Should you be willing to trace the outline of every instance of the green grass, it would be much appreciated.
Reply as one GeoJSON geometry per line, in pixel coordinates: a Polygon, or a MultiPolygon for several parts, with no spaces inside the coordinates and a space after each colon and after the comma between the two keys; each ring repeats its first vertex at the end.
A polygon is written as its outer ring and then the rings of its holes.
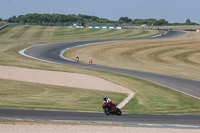
{"type": "Polygon", "coordinates": [[[0,36],[7,33],[8,32],[14,28],[14,26],[9,26],[1,30],[0,31],[0,36]]]}
{"type": "Polygon", "coordinates": [[[34,33],[33,37],[39,37],[37,38],[41,37],[47,27],[39,27],[39,31],[35,33],[34,33]]]}
{"type": "Polygon", "coordinates": [[[119,103],[127,96],[124,94],[111,92],[99,91],[89,90],[76,88],[47,85],[32,83],[23,82],[8,80],[0,79],[0,107],[9,108],[9,107],[14,108],[18,108],[39,109],[46,109],[67,110],[71,110],[92,111],[102,111],[101,104],[102,106],[102,99],[105,94],[109,97],[112,97],[112,100],[119,103]]]}
{"type": "MultiPolygon", "coordinates": [[[[73,66],[53,64],[31,59],[23,56],[18,53],[19,50],[29,47],[30,45],[19,43],[13,43],[3,41],[9,39],[12,35],[17,33],[21,29],[23,29],[23,26],[19,27],[16,27],[7,32],[0,37],[0,65],[13,66],[46,70],[57,71],[80,73],[92,75],[100,77],[115,83],[132,90],[136,93],[135,97],[123,108],[123,112],[134,113],[200,113],[200,100],[194,98],[175,91],[168,88],[147,81],[132,77],[120,74],[91,69],[81,68],[73,66]]],[[[1,107],[18,108],[31,108],[52,109],[75,110],[101,111],[102,96],[107,95],[115,102],[120,102],[124,97],[124,95],[115,93],[115,94],[111,93],[108,95],[108,92],[92,91],[81,89],[75,88],[54,86],[21,82],[6,80],[0,80],[0,95],[1,95],[0,99],[1,107]],[[67,100],[71,100],[73,104],[71,105],[67,105],[67,100]],[[64,99],[59,99],[60,96],[64,99]],[[89,103],[94,106],[92,107],[89,103]],[[72,95],[74,97],[71,99],[72,95]]],[[[24,39],[28,41],[37,42],[38,40],[33,39],[31,36],[35,36],[35,33],[45,30],[39,38],[41,42],[47,41],[50,42],[49,38],[42,38],[49,34],[54,35],[49,32],[48,33],[45,31],[52,31],[57,32],[57,29],[61,30],[61,28],[56,27],[52,27],[42,28],[37,26],[33,26],[26,31],[21,37],[14,40],[15,41],[19,41],[20,39],[24,39]]],[[[100,30],[95,32],[95,34],[101,33],[105,32],[100,30]]],[[[139,34],[141,31],[136,31],[138,32],[134,34],[139,34]]],[[[84,32],[80,28],[80,32],[84,32]]],[[[120,34],[121,31],[117,31],[120,34]]],[[[75,30],[73,29],[67,29],[70,30],[75,30]]],[[[63,36],[66,37],[67,35],[63,36]]]]}
{"type": "Polygon", "coordinates": [[[107,79],[108,79],[113,82],[115,82],[121,85],[134,91],[136,93],[135,97],[122,109],[130,113],[149,113],[153,114],[162,113],[166,114],[167,113],[200,113],[200,100],[181,93],[154,83],[140,79],[124,75],[117,74],[111,73],[107,73],[107,74],[102,76],[107,79]]]}
{"type": "Polygon", "coordinates": [[[26,26],[24,27],[18,31],[18,32],[11,36],[12,39],[17,39],[21,37],[21,36],[25,34],[25,32],[29,30],[31,27],[32,26],[26,26]]]}

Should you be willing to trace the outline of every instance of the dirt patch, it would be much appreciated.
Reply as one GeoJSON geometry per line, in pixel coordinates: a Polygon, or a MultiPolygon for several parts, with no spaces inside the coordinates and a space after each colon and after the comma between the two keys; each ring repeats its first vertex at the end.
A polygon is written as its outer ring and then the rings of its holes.
{"type": "Polygon", "coordinates": [[[66,86],[71,87],[88,89],[95,90],[109,91],[113,92],[128,93],[130,92],[130,90],[113,83],[103,79],[94,76],[82,74],[73,73],[61,72],[52,71],[40,70],[23,68],[6,66],[0,66],[0,78],[5,79],[13,80],[30,82],[37,83],[48,84],[53,85],[66,86]]]}

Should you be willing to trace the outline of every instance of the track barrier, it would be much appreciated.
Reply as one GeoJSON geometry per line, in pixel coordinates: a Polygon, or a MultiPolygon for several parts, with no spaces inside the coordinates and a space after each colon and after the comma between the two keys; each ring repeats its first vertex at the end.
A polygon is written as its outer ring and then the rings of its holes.
{"type": "Polygon", "coordinates": [[[8,26],[16,26],[18,24],[8,24],[1,26],[0,29],[1,30],[7,27],[8,26]]]}
{"type": "Polygon", "coordinates": [[[72,26],[72,28],[84,28],[84,26],[72,26]]]}
{"type": "Polygon", "coordinates": [[[100,29],[98,28],[103,29],[123,29],[121,27],[117,27],[105,26],[89,26],[86,28],[95,28],[100,29]]]}
{"type": "MultiPolygon", "coordinates": [[[[104,26],[88,26],[85,28],[89,28],[100,29],[122,29],[122,27],[118,27],[104,26]]],[[[84,28],[84,26],[72,26],[72,28],[84,28]]]]}

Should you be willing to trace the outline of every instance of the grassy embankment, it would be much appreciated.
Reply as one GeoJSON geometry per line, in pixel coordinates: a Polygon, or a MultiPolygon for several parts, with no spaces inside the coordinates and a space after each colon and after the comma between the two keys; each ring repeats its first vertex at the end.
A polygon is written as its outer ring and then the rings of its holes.
{"type": "MultiPolygon", "coordinates": [[[[29,26],[18,26],[16,27],[10,27],[0,31],[0,65],[5,65],[23,67],[48,70],[70,72],[89,74],[98,76],[130,89],[136,92],[136,96],[124,107],[124,111],[132,113],[199,113],[200,109],[200,101],[191,97],[172,90],[171,89],[142,80],[124,75],[114,73],[95,70],[80,68],[64,65],[60,65],[43,62],[24,57],[18,54],[18,51],[22,49],[31,46],[26,43],[19,43],[22,42],[32,42],[39,43],[61,41],[80,40],[87,39],[85,40],[94,39],[103,39],[124,37],[125,38],[134,36],[135,38],[144,36],[155,35],[155,31],[151,32],[152,31],[124,30],[120,31],[116,30],[82,29],[71,29],[60,27],[51,27],[29,26]],[[16,43],[9,43],[12,41],[16,43]]],[[[100,106],[102,101],[102,96],[106,94],[112,98],[116,102],[120,102],[125,96],[125,95],[96,91],[91,91],[82,89],[65,87],[53,86],[20,82],[1,79],[0,98],[0,106],[3,107],[32,108],[59,109],[89,110],[96,111],[101,110],[100,106]],[[62,99],[57,99],[62,97],[62,99]]]]}

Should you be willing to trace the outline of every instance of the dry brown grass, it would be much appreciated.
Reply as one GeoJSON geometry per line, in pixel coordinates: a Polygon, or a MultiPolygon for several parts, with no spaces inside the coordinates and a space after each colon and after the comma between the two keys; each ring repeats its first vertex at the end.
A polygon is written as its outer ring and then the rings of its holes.
{"type": "Polygon", "coordinates": [[[91,46],[85,46],[71,49],[65,52],[65,56],[69,58],[73,58],[78,54],[81,62],[88,62],[89,57],[93,57],[94,64],[97,64],[107,66],[117,67],[135,70],[139,70],[170,75],[188,78],[196,80],[200,80],[200,33],[190,32],[187,36],[174,39],[160,40],[150,40],[130,41],[116,42],[104,44],[100,44],[91,46]]]}

